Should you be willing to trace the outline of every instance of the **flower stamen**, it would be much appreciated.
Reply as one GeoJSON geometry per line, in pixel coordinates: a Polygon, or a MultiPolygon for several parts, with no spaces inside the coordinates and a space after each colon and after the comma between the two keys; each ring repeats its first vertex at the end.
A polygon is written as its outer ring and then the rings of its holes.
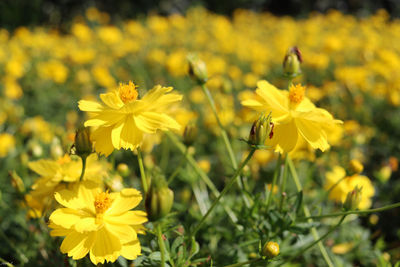
{"type": "Polygon", "coordinates": [[[138,93],[136,89],[138,87],[131,81],[129,81],[129,84],[125,84],[121,83],[119,85],[118,91],[120,99],[125,103],[128,103],[133,101],[137,99],[138,95],[138,93]]]}
{"type": "Polygon", "coordinates": [[[305,94],[305,87],[300,84],[296,84],[298,85],[291,85],[289,89],[289,99],[292,104],[297,104],[301,103],[304,98],[305,94]]]}

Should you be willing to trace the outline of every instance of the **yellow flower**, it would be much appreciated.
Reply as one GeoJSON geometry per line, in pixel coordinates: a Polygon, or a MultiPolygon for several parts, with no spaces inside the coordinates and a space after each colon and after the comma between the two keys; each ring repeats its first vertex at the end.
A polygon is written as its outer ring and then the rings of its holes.
{"type": "Polygon", "coordinates": [[[13,135],[7,133],[3,133],[1,134],[0,135],[0,158],[2,157],[6,157],[9,153],[10,151],[14,149],[16,141],[13,135]]]}
{"type": "MultiPolygon", "coordinates": [[[[32,217],[40,217],[44,209],[52,203],[52,198],[55,191],[65,188],[66,183],[78,182],[81,174],[82,166],[81,160],[73,160],[67,155],[55,161],[53,160],[39,160],[28,164],[29,168],[41,176],[32,186],[31,192],[27,195],[25,197],[29,207],[35,212],[31,213],[32,217]]],[[[98,161],[96,153],[88,156],[84,177],[83,180],[89,180],[98,184],[102,183],[102,179],[107,177],[107,173],[108,165],[105,165],[98,161]]]]}
{"type": "Polygon", "coordinates": [[[372,203],[371,199],[375,192],[374,188],[369,178],[365,176],[357,174],[350,176],[346,176],[346,172],[343,168],[339,166],[335,166],[330,172],[326,173],[326,181],[324,186],[325,190],[329,190],[333,186],[335,187],[330,191],[329,196],[330,199],[340,202],[344,202],[348,193],[352,191],[357,186],[362,189],[361,194],[361,200],[358,206],[359,209],[366,209],[370,207],[372,203]],[[338,184],[334,186],[337,182],[338,184]]]}
{"type": "Polygon", "coordinates": [[[101,188],[90,182],[83,182],[74,186],[73,190],[69,190],[65,189],[55,193],[55,197],[58,203],[65,207],[55,210],[51,215],[49,219],[49,227],[53,229],[50,234],[53,236],[65,236],[60,248],[62,253],[66,253],[75,260],[85,257],[88,253],[93,264],[108,262],[114,262],[120,255],[132,261],[141,253],[141,248],[140,243],[137,237],[137,233],[143,233],[143,225],[147,220],[145,211],[131,211],[142,201],[142,196],[138,190],[130,188],[117,193],[113,193],[103,192],[101,188]]]}
{"type": "Polygon", "coordinates": [[[175,93],[165,94],[172,91],[172,87],[166,87],[156,86],[140,99],[137,99],[138,95],[135,85],[131,82],[128,84],[120,84],[119,89],[112,92],[99,95],[103,103],[83,100],[79,101],[79,108],[84,111],[90,112],[91,118],[85,122],[85,126],[93,126],[98,128],[92,132],[92,137],[95,144],[96,151],[102,154],[109,155],[113,150],[122,148],[134,150],[140,146],[143,140],[144,134],[154,134],[159,130],[166,131],[170,129],[179,130],[180,126],[173,118],[165,113],[171,104],[182,99],[183,96],[175,93]]]}
{"type": "Polygon", "coordinates": [[[329,148],[327,140],[327,131],[331,129],[335,125],[342,122],[338,120],[334,120],[331,114],[325,110],[317,107],[305,96],[305,87],[298,85],[292,85],[289,92],[287,91],[279,90],[266,81],[258,81],[256,93],[259,97],[258,99],[249,99],[242,101],[242,105],[249,107],[259,112],[272,113],[272,117],[275,124],[273,137],[266,144],[276,146],[278,151],[290,152],[294,149],[297,143],[303,139],[310,144],[312,148],[316,149],[318,148],[323,151],[329,148]]]}

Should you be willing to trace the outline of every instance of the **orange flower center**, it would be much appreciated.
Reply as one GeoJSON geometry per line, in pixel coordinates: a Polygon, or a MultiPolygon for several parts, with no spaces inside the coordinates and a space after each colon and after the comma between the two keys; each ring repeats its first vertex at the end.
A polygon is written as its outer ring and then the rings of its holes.
{"type": "Polygon", "coordinates": [[[129,81],[129,84],[125,84],[121,83],[120,82],[118,91],[120,99],[125,103],[128,103],[133,101],[137,99],[138,95],[138,93],[136,89],[136,85],[131,81],[129,81]]]}
{"type": "Polygon", "coordinates": [[[110,206],[112,202],[112,201],[108,192],[109,191],[105,192],[102,192],[97,195],[96,195],[94,203],[95,208],[96,212],[96,224],[99,224],[103,222],[103,217],[104,213],[110,206]]]}
{"type": "Polygon", "coordinates": [[[95,198],[94,204],[96,211],[96,213],[104,213],[110,206],[112,201],[108,192],[100,192],[95,198]]]}
{"type": "Polygon", "coordinates": [[[301,103],[304,98],[305,92],[305,87],[300,84],[296,84],[298,85],[291,85],[289,89],[289,99],[292,104],[297,104],[301,103]]]}

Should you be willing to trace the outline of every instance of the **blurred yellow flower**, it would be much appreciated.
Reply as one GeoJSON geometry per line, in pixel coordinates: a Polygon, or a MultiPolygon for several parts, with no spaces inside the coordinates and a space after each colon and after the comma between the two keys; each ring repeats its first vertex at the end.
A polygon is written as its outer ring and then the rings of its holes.
{"type": "MultiPolygon", "coordinates": [[[[67,154],[55,161],[53,160],[40,160],[28,163],[28,165],[31,170],[40,175],[39,179],[35,181],[31,188],[32,189],[29,194],[25,196],[29,207],[34,211],[30,213],[31,217],[36,217],[40,216],[45,208],[51,205],[54,192],[66,187],[66,183],[78,182],[82,171],[82,164],[81,160],[77,158],[73,159],[67,154]]],[[[96,153],[88,156],[84,177],[83,180],[89,180],[98,184],[102,183],[102,179],[108,176],[107,171],[110,167],[103,162],[98,162],[96,153]]]]}
{"type": "Polygon", "coordinates": [[[327,131],[336,124],[342,122],[334,119],[330,113],[323,109],[316,107],[305,95],[305,87],[298,85],[292,85],[289,91],[279,90],[266,81],[258,81],[256,93],[260,98],[256,99],[249,99],[242,101],[242,105],[249,107],[259,112],[267,113],[272,112],[272,117],[275,124],[273,138],[267,141],[268,145],[276,146],[279,151],[289,152],[293,150],[298,142],[303,139],[315,149],[319,149],[323,151],[329,148],[327,140],[327,131]]]}
{"type": "Polygon", "coordinates": [[[4,157],[7,156],[10,151],[15,148],[15,140],[14,136],[8,133],[4,133],[0,134],[0,157],[4,157]]]}
{"type": "Polygon", "coordinates": [[[93,264],[116,261],[120,255],[130,260],[136,259],[141,252],[141,247],[137,235],[139,233],[143,233],[143,225],[147,220],[147,216],[144,211],[136,210],[130,210],[137,206],[142,200],[141,194],[138,190],[130,188],[117,193],[113,193],[103,192],[101,188],[97,185],[89,182],[85,182],[75,185],[72,191],[65,189],[55,193],[55,197],[58,203],[65,207],[55,210],[51,215],[49,219],[49,226],[53,230],[49,233],[53,236],[65,236],[60,248],[62,253],[66,253],[75,260],[85,257],[88,253],[93,264]]]}
{"type": "Polygon", "coordinates": [[[346,176],[346,172],[343,168],[339,166],[335,166],[330,172],[326,173],[326,181],[324,186],[325,190],[329,190],[333,185],[333,189],[329,192],[329,198],[338,202],[344,202],[348,193],[350,192],[357,186],[362,189],[361,194],[361,200],[358,206],[359,209],[366,209],[370,207],[372,203],[371,199],[375,192],[375,190],[369,178],[365,176],[357,174],[350,176],[346,176]],[[334,185],[337,183],[338,183],[335,187],[334,185]]]}
{"type": "Polygon", "coordinates": [[[166,131],[171,129],[175,130],[179,130],[180,126],[173,118],[166,114],[170,105],[182,99],[182,95],[174,93],[166,94],[172,91],[173,87],[166,87],[156,86],[140,99],[138,99],[138,93],[134,84],[130,81],[129,84],[120,84],[119,89],[109,93],[99,95],[104,103],[99,103],[92,101],[83,100],[79,101],[79,108],[90,113],[91,118],[85,122],[85,126],[98,127],[92,132],[92,137],[95,144],[96,151],[102,154],[108,155],[115,149],[121,149],[121,148],[134,150],[142,144],[144,134],[154,134],[159,130],[166,131]]]}

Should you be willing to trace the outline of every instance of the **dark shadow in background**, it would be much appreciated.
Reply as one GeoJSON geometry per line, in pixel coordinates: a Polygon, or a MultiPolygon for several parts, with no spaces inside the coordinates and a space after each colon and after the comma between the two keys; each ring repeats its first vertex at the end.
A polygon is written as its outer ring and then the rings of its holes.
{"type": "Polygon", "coordinates": [[[63,25],[77,15],[82,15],[87,8],[92,6],[96,7],[101,11],[109,13],[113,21],[117,21],[120,19],[135,18],[143,14],[154,13],[164,15],[175,13],[179,13],[183,14],[190,7],[201,5],[212,11],[220,14],[229,15],[237,8],[244,8],[259,12],[266,11],[278,15],[288,15],[298,17],[303,17],[313,11],[317,11],[323,13],[330,9],[337,9],[344,13],[351,14],[358,16],[366,16],[374,13],[379,9],[384,8],[394,18],[400,16],[400,0],[303,0],[274,0],[174,0],[170,1],[164,0],[124,0],[118,1],[104,0],[0,0],[0,27],[12,30],[19,26],[24,26],[45,25],[57,27],[63,25]]]}

